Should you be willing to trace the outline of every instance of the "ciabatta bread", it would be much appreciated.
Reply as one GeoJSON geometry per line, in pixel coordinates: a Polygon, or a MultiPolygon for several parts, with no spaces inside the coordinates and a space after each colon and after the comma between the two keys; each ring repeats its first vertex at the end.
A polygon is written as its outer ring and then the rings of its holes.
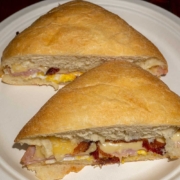
{"type": "Polygon", "coordinates": [[[59,84],[71,81],[81,74],[107,61],[114,60],[126,60],[139,65],[143,68],[158,76],[164,75],[167,73],[168,69],[166,60],[156,46],[145,37],[117,15],[110,12],[99,6],[86,1],[80,1],[76,0],[60,5],[39,18],[29,27],[17,35],[9,44],[6,48],[3,53],[1,65],[4,72],[2,79],[3,82],[16,85],[34,84],[41,85],[50,85],[57,89],[59,84]],[[53,73],[47,73],[47,71],[55,67],[57,71],[53,71],[53,73]],[[61,77],[62,74],[67,76],[61,77]],[[53,74],[57,76],[49,76],[53,74]]]}

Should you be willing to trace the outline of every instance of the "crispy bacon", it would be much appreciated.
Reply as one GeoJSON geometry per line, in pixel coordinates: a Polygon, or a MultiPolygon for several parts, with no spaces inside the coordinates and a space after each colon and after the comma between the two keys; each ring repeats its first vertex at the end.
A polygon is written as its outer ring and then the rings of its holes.
{"type": "Polygon", "coordinates": [[[90,153],[90,155],[94,157],[95,160],[98,160],[99,158],[99,149],[98,147],[95,151],[90,153]]]}
{"type": "Polygon", "coordinates": [[[53,75],[57,73],[60,69],[59,68],[51,67],[51,69],[50,67],[46,73],[46,75],[53,75]]]}
{"type": "Polygon", "coordinates": [[[105,142],[119,143],[124,143],[137,142],[142,140],[133,140],[129,141],[121,140],[105,140],[105,142]]]}
{"type": "Polygon", "coordinates": [[[149,142],[147,139],[143,139],[143,143],[142,146],[148,150],[146,151],[151,151],[158,154],[163,155],[163,154],[165,150],[165,143],[160,142],[155,139],[153,142],[149,142]]]}
{"type": "Polygon", "coordinates": [[[73,154],[76,154],[87,151],[89,149],[91,142],[90,142],[82,141],[84,142],[80,142],[76,148],[74,150],[73,154]]]}
{"type": "Polygon", "coordinates": [[[111,164],[119,163],[120,161],[119,157],[111,156],[113,155],[104,152],[100,149],[98,145],[97,144],[97,148],[94,152],[90,153],[91,157],[92,155],[96,161],[96,164],[102,165],[111,164]]]}

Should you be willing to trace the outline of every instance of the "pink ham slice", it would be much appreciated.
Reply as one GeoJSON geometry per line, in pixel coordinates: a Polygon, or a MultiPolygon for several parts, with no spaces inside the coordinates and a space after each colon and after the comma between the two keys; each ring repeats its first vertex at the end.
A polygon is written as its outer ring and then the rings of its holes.
{"type": "Polygon", "coordinates": [[[159,67],[152,68],[150,72],[156,76],[158,77],[163,76],[167,74],[168,70],[163,68],[164,67],[157,66],[159,67]]]}
{"type": "Polygon", "coordinates": [[[11,72],[11,68],[8,66],[6,66],[6,69],[5,69],[7,73],[15,77],[22,76],[26,76],[26,77],[34,74],[38,72],[40,72],[40,70],[38,69],[30,69],[26,71],[18,72],[11,73],[13,72],[11,72]]]}
{"type": "Polygon", "coordinates": [[[31,164],[45,161],[46,160],[54,159],[54,157],[52,156],[48,158],[40,158],[33,156],[35,155],[36,147],[34,146],[29,146],[22,158],[21,160],[21,164],[26,165],[24,166],[31,164]]]}
{"type": "Polygon", "coordinates": [[[161,76],[166,75],[168,71],[167,69],[164,69],[160,67],[158,67],[156,71],[156,76],[160,77],[161,76]]]}
{"type": "Polygon", "coordinates": [[[34,155],[36,150],[35,146],[29,146],[26,151],[21,160],[21,163],[25,165],[32,164],[30,162],[34,161],[34,155]]]}
{"type": "Polygon", "coordinates": [[[38,72],[40,72],[40,70],[36,69],[29,69],[29,70],[21,72],[11,73],[10,74],[15,77],[20,76],[26,76],[27,77],[34,74],[38,72]]]}

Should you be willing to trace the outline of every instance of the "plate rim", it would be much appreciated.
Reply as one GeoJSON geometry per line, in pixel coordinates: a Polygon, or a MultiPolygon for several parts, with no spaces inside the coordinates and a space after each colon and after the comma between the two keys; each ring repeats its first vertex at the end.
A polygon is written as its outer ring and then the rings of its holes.
{"type": "MultiPolygon", "coordinates": [[[[130,3],[147,8],[167,18],[175,24],[177,24],[180,29],[180,18],[166,10],[163,9],[157,6],[144,1],[136,0],[136,2],[133,0],[111,0],[113,1],[108,0],[104,1],[102,0],[98,0],[98,3],[104,3],[104,5],[107,1],[109,3],[111,2],[120,3],[120,1],[124,3],[130,3]]],[[[39,7],[55,3],[62,2],[67,2],[67,0],[45,0],[47,1],[43,1],[36,3],[24,8],[17,12],[13,14],[4,20],[0,23],[0,35],[2,31],[2,30],[14,20],[18,18],[22,15],[24,15],[31,11],[31,10],[38,9],[39,7]]],[[[0,154],[0,168],[3,167],[2,169],[9,166],[10,167],[11,167],[2,157],[0,154]],[[2,162],[6,163],[4,167],[2,162]]],[[[16,171],[12,168],[9,169],[13,169],[13,174],[10,170],[10,172],[6,169],[4,170],[8,171],[5,173],[12,175],[10,176],[19,178],[23,176],[19,176],[16,171]]],[[[90,0],[90,2],[92,2],[96,3],[95,0],[90,0]]],[[[178,169],[176,168],[173,172],[174,172],[178,169]]],[[[180,31],[178,31],[179,33],[180,35],[180,31]]],[[[0,171],[1,173],[1,168],[0,171]]]]}

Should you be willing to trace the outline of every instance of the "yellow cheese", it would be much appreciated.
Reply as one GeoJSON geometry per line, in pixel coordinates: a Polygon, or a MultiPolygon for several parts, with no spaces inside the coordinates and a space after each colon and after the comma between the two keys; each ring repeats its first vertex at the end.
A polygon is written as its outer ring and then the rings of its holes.
{"type": "Polygon", "coordinates": [[[117,143],[108,142],[102,143],[104,144],[99,143],[100,149],[104,152],[110,154],[115,153],[119,152],[117,153],[121,153],[122,151],[130,149],[138,151],[138,150],[145,149],[142,146],[142,141],[136,141],[138,142],[134,142],[124,143],[123,142],[117,143]]]}
{"type": "Polygon", "coordinates": [[[172,140],[175,141],[180,141],[180,131],[179,131],[173,135],[172,140]]]}
{"type": "Polygon", "coordinates": [[[22,65],[23,64],[21,64],[15,63],[17,64],[13,64],[11,65],[11,69],[12,73],[14,72],[18,73],[16,72],[20,72],[27,71],[27,67],[22,65]]]}
{"type": "Polygon", "coordinates": [[[42,72],[37,72],[37,76],[44,76],[46,75],[42,72]]]}
{"type": "Polygon", "coordinates": [[[62,74],[60,77],[60,82],[65,82],[63,83],[67,82],[70,82],[74,80],[74,79],[82,74],[81,72],[72,72],[74,73],[62,74]]]}
{"type": "Polygon", "coordinates": [[[147,155],[147,151],[143,150],[138,150],[137,153],[139,155],[147,155]]]}
{"type": "Polygon", "coordinates": [[[68,154],[72,154],[74,150],[74,148],[78,145],[70,140],[67,140],[54,137],[51,137],[49,138],[52,144],[52,148],[53,154],[58,161],[62,160],[63,156],[68,154]]]}
{"type": "MultiPolygon", "coordinates": [[[[24,72],[29,71],[27,70],[32,68],[33,70],[34,64],[34,63],[30,61],[23,61],[25,62],[22,62],[18,63],[20,62],[15,62],[15,63],[10,65],[11,71],[13,73],[24,72]]],[[[47,68],[45,67],[39,67],[38,69],[44,72],[48,71],[47,70],[47,68]]]]}
{"type": "Polygon", "coordinates": [[[74,149],[77,145],[77,144],[69,140],[62,139],[54,137],[51,137],[50,140],[52,144],[53,150],[53,154],[69,154],[73,153],[74,149]]]}
{"type": "Polygon", "coordinates": [[[73,73],[61,74],[47,75],[43,77],[41,76],[43,75],[38,75],[37,73],[37,77],[43,78],[44,80],[44,78],[48,81],[50,81],[56,83],[56,84],[70,82],[74,80],[74,79],[82,74],[81,72],[71,72],[73,73]]]}
{"type": "Polygon", "coordinates": [[[45,158],[44,153],[42,151],[42,146],[36,146],[36,150],[34,156],[38,158],[43,159],[45,158]]]}
{"type": "Polygon", "coordinates": [[[57,75],[48,75],[46,76],[45,77],[46,81],[48,81],[53,82],[58,84],[59,82],[60,84],[60,79],[55,77],[57,77],[57,75]]]}
{"type": "Polygon", "coordinates": [[[92,161],[93,159],[93,157],[88,155],[83,155],[85,156],[75,156],[75,160],[83,160],[92,161]]]}

